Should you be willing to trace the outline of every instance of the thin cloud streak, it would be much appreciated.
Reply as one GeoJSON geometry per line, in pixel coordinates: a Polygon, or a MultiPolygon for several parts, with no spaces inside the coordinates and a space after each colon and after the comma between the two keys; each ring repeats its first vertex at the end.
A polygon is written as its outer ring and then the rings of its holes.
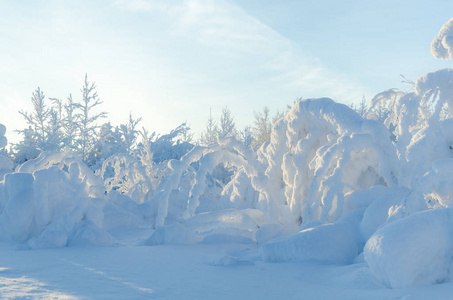
{"type": "Polygon", "coordinates": [[[364,92],[365,88],[342,74],[329,70],[323,66],[319,59],[299,49],[298,45],[249,15],[242,9],[228,1],[191,0],[183,1],[170,1],[165,8],[162,4],[158,6],[153,6],[150,1],[139,0],[126,3],[116,3],[125,8],[138,10],[138,7],[144,7],[144,11],[151,13],[167,13],[169,17],[174,18],[174,28],[172,33],[177,36],[189,36],[212,51],[216,51],[221,57],[231,60],[248,60],[254,63],[245,65],[252,69],[243,72],[258,72],[265,83],[270,83],[290,89],[299,89],[310,95],[328,96],[349,101],[360,99],[364,92]]]}

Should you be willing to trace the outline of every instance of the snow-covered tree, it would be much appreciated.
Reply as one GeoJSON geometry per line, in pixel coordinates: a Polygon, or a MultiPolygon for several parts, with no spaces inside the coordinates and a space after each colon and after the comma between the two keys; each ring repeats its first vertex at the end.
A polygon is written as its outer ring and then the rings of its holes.
{"type": "Polygon", "coordinates": [[[14,160],[16,164],[20,164],[28,160],[35,158],[39,155],[40,151],[38,148],[38,144],[36,140],[33,128],[30,125],[28,128],[18,131],[23,137],[19,143],[13,144],[14,156],[14,160]]]}
{"type": "Polygon", "coordinates": [[[171,159],[179,159],[183,156],[190,150],[193,148],[193,144],[183,141],[182,138],[190,128],[184,123],[174,129],[168,134],[161,135],[161,136],[154,133],[148,138],[146,133],[141,135],[149,139],[150,149],[153,155],[153,162],[158,163],[171,159]]]}
{"type": "Polygon", "coordinates": [[[81,90],[82,94],[82,103],[75,103],[74,106],[77,112],[74,116],[78,130],[78,135],[76,138],[77,147],[83,159],[85,160],[88,154],[92,149],[94,145],[96,137],[96,130],[100,127],[97,123],[99,120],[107,116],[106,112],[95,113],[94,109],[98,106],[103,103],[99,98],[96,89],[95,83],[88,81],[87,75],[85,75],[84,85],[81,90]]]}
{"type": "Polygon", "coordinates": [[[382,102],[378,102],[375,106],[373,111],[375,119],[383,122],[385,120],[389,113],[389,111],[384,105],[382,102]]]}
{"type": "Polygon", "coordinates": [[[253,143],[253,137],[252,130],[251,126],[246,126],[240,133],[240,138],[243,144],[247,147],[251,147],[253,143]]]}
{"type": "Polygon", "coordinates": [[[363,95],[362,99],[357,108],[355,109],[360,116],[365,117],[368,111],[368,108],[367,101],[364,95],[363,95]]]}
{"type": "MultiPolygon", "coordinates": [[[[181,136],[181,140],[182,142],[193,143],[193,139],[194,133],[192,133],[189,131],[191,130],[186,130],[182,132],[181,136]]],[[[189,124],[186,126],[190,129],[190,124],[189,124]]],[[[187,124],[187,122],[184,122],[184,124],[187,124]]]]}
{"type": "Polygon", "coordinates": [[[274,125],[278,120],[282,118],[286,115],[288,110],[290,109],[288,107],[286,110],[282,110],[282,111],[277,110],[277,111],[273,118],[272,119],[272,125],[274,125]]]}
{"type": "Polygon", "coordinates": [[[199,143],[206,146],[216,142],[218,138],[219,130],[217,125],[212,116],[211,109],[210,110],[210,115],[208,120],[206,124],[206,131],[201,133],[201,137],[199,143]]]}
{"type": "Polygon", "coordinates": [[[54,104],[52,108],[49,111],[49,120],[46,127],[47,137],[46,146],[44,150],[51,150],[56,151],[60,150],[64,147],[65,139],[63,131],[64,124],[63,109],[63,105],[61,100],[53,98],[51,98],[54,104]]]}
{"type": "Polygon", "coordinates": [[[119,132],[121,133],[123,142],[124,142],[126,148],[126,152],[130,152],[131,150],[135,144],[139,132],[136,128],[138,124],[142,119],[142,118],[135,119],[132,117],[132,113],[130,113],[128,122],[125,124],[121,124],[119,127],[119,132]]]}
{"type": "Polygon", "coordinates": [[[260,146],[264,143],[270,140],[271,128],[272,126],[270,118],[270,112],[269,107],[265,106],[262,112],[254,112],[254,121],[253,132],[254,146],[260,146]]]}
{"type": "Polygon", "coordinates": [[[222,114],[220,118],[220,125],[219,132],[218,134],[219,138],[235,137],[237,137],[237,131],[235,125],[234,119],[230,111],[226,105],[222,110],[222,114]]]}
{"type": "Polygon", "coordinates": [[[38,148],[42,150],[46,148],[46,144],[47,134],[46,127],[49,120],[50,111],[47,107],[44,102],[45,96],[39,87],[38,87],[32,95],[31,99],[33,107],[33,111],[31,113],[22,110],[18,112],[25,118],[27,123],[29,127],[26,129],[16,131],[23,135],[27,135],[27,141],[23,140],[28,144],[23,143],[22,146],[29,146],[38,148]]]}
{"type": "Polygon", "coordinates": [[[31,159],[41,151],[52,150],[56,151],[61,150],[66,142],[64,134],[64,126],[63,105],[61,100],[54,98],[50,98],[53,104],[50,108],[46,106],[44,93],[38,88],[32,95],[31,99],[33,106],[33,110],[31,113],[24,111],[18,111],[26,120],[29,128],[17,131],[23,136],[23,140],[13,146],[17,155],[16,160],[21,161],[31,159]]]}
{"type": "Polygon", "coordinates": [[[64,109],[65,115],[63,122],[63,127],[64,143],[66,148],[74,150],[76,149],[76,142],[77,126],[74,114],[75,107],[74,102],[72,98],[72,94],[70,94],[67,99],[67,103],[64,105],[64,109]]]}
{"type": "Polygon", "coordinates": [[[121,132],[118,127],[114,128],[109,122],[102,125],[99,130],[96,141],[87,156],[86,162],[93,170],[97,170],[101,167],[104,160],[113,155],[121,153],[127,153],[128,151],[121,132]]]}

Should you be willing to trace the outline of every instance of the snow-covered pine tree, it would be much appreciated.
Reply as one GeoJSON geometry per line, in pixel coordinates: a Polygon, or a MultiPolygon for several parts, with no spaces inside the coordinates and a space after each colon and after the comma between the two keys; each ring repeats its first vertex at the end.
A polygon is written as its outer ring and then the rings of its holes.
{"type": "Polygon", "coordinates": [[[46,148],[46,138],[47,140],[46,126],[49,120],[50,110],[46,106],[44,102],[45,96],[39,87],[33,92],[31,100],[33,107],[33,112],[31,113],[22,110],[18,112],[25,118],[27,123],[29,127],[23,130],[17,130],[17,132],[27,137],[26,141],[24,140],[22,144],[24,146],[30,146],[35,147],[42,150],[46,148]],[[25,142],[29,143],[31,144],[25,144],[25,142]]]}
{"type": "Polygon", "coordinates": [[[220,126],[218,134],[219,138],[236,137],[237,137],[237,131],[235,127],[235,122],[230,110],[229,110],[227,106],[225,106],[222,110],[222,114],[220,118],[220,126]]]}
{"type": "Polygon", "coordinates": [[[64,142],[65,142],[63,130],[63,124],[64,120],[63,113],[63,105],[61,100],[54,98],[50,98],[54,105],[49,111],[49,118],[48,122],[46,126],[47,138],[46,145],[46,149],[42,150],[47,150],[58,151],[64,148],[64,142]]]}
{"type": "Polygon", "coordinates": [[[107,116],[107,112],[94,113],[94,109],[99,105],[103,103],[99,98],[96,89],[95,82],[89,82],[86,74],[83,88],[81,89],[82,95],[82,103],[75,103],[74,106],[77,112],[74,116],[78,130],[76,140],[77,149],[78,149],[83,159],[85,160],[88,154],[93,148],[96,138],[96,130],[100,127],[97,123],[99,120],[107,116]]]}
{"type": "Polygon", "coordinates": [[[365,117],[368,111],[368,107],[366,97],[365,99],[365,95],[363,95],[361,102],[359,104],[358,108],[356,110],[360,116],[365,117]]]}
{"type": "Polygon", "coordinates": [[[75,107],[74,102],[72,98],[72,94],[70,94],[67,99],[67,103],[64,106],[65,116],[63,120],[63,128],[64,144],[67,149],[76,150],[76,146],[77,126],[74,113],[75,107]]]}
{"type": "Polygon", "coordinates": [[[182,124],[186,124],[187,130],[184,130],[181,135],[181,141],[184,142],[188,143],[193,144],[193,139],[194,133],[191,133],[190,130],[190,124],[187,124],[187,121],[182,124]]]}
{"type": "Polygon", "coordinates": [[[240,138],[243,144],[247,147],[251,147],[254,141],[253,138],[252,130],[251,126],[246,126],[240,133],[240,138]]]}
{"type": "Polygon", "coordinates": [[[208,120],[206,124],[206,131],[201,133],[201,137],[199,143],[202,145],[207,146],[213,143],[217,142],[219,131],[218,127],[216,123],[212,117],[211,108],[210,111],[210,115],[208,120]]]}

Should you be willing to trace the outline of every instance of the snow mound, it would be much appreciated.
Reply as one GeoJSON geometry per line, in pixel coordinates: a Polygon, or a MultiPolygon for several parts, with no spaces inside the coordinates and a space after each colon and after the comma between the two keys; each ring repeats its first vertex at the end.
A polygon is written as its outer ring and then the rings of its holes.
{"type": "Polygon", "coordinates": [[[409,193],[409,190],[404,188],[395,188],[393,189],[389,189],[385,194],[381,195],[368,206],[365,211],[362,219],[359,226],[360,233],[361,233],[365,241],[382,225],[386,222],[389,216],[389,210],[394,206],[400,204],[402,200],[406,198],[409,193]]]}
{"type": "Polygon", "coordinates": [[[147,245],[174,244],[190,244],[202,242],[212,243],[215,242],[242,242],[247,241],[252,242],[254,239],[254,235],[258,227],[255,221],[247,214],[238,210],[232,209],[227,210],[217,211],[207,213],[199,214],[182,222],[175,223],[165,226],[157,227],[155,232],[143,243],[147,245]]]}
{"type": "Polygon", "coordinates": [[[34,220],[35,208],[34,201],[33,178],[32,174],[20,173],[13,174],[7,174],[5,177],[4,184],[5,198],[2,200],[4,207],[0,216],[0,237],[3,239],[9,239],[21,241],[26,240],[35,231],[34,220]]]}
{"type": "Polygon", "coordinates": [[[453,158],[443,158],[435,161],[432,165],[432,169],[419,180],[419,185],[418,189],[424,196],[427,205],[431,208],[437,208],[452,207],[452,201],[451,196],[453,192],[453,158]]]}
{"type": "Polygon", "coordinates": [[[99,245],[106,246],[113,245],[114,241],[110,234],[103,229],[105,199],[92,196],[99,193],[92,171],[69,155],[58,153],[43,153],[38,159],[28,162],[18,168],[23,172],[10,173],[5,176],[4,182],[0,182],[1,199],[0,212],[0,240],[27,241],[30,248],[59,247],[69,245],[99,245]]]}
{"type": "Polygon", "coordinates": [[[363,212],[361,209],[349,215],[339,222],[332,224],[325,224],[303,230],[296,234],[285,237],[278,238],[267,243],[262,246],[260,252],[264,261],[278,262],[289,261],[315,261],[323,263],[340,264],[344,264],[351,263],[358,254],[360,249],[360,239],[357,230],[357,224],[363,212]]]}
{"type": "Polygon", "coordinates": [[[276,223],[269,223],[271,224],[266,224],[262,225],[256,233],[255,236],[257,243],[261,245],[269,241],[282,236],[293,234],[299,231],[297,227],[300,227],[295,224],[286,224],[284,225],[276,223]]]}
{"type": "Polygon", "coordinates": [[[432,42],[431,47],[431,52],[434,57],[440,59],[453,59],[453,18],[444,24],[437,35],[432,42]]]}
{"type": "Polygon", "coordinates": [[[401,288],[445,282],[451,279],[453,252],[453,208],[447,208],[424,211],[393,222],[379,229],[367,242],[364,249],[364,258],[377,279],[388,286],[394,288],[401,288]]]}

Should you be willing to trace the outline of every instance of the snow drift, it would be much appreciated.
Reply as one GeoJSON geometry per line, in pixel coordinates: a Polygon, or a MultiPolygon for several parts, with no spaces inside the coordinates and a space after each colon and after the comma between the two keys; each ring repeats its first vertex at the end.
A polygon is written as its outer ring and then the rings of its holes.
{"type": "Polygon", "coordinates": [[[447,208],[420,212],[394,222],[387,225],[378,230],[368,241],[364,249],[364,257],[372,272],[378,280],[393,288],[400,288],[444,282],[451,279],[453,252],[453,208],[447,208]]]}

